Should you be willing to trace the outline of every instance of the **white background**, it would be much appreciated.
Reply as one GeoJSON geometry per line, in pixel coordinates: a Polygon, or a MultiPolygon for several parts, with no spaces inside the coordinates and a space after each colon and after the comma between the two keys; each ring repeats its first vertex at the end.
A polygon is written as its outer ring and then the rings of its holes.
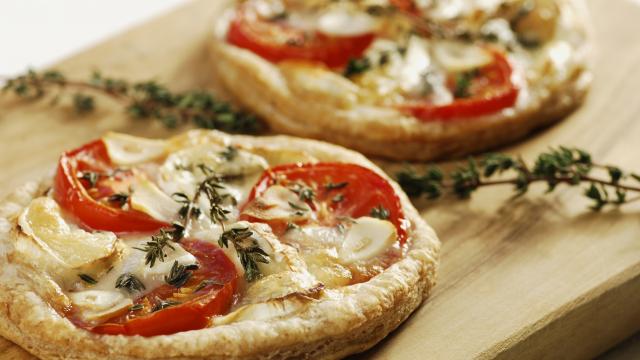
{"type": "Polygon", "coordinates": [[[184,0],[18,0],[0,0],[0,75],[12,75],[23,72],[29,67],[43,67],[83,49],[156,15],[166,12],[184,2],[184,0]]]}

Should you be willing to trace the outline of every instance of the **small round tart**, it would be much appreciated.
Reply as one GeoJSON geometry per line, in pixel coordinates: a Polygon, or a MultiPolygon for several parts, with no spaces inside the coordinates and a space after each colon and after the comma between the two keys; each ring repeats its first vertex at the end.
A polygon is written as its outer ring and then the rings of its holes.
{"type": "Polygon", "coordinates": [[[581,103],[591,82],[591,76],[587,68],[589,35],[586,12],[582,0],[417,1],[409,0],[357,1],[304,0],[248,0],[232,3],[223,15],[216,19],[211,47],[212,63],[223,85],[240,103],[263,117],[274,131],[333,142],[368,154],[399,160],[431,160],[461,156],[510,143],[567,115],[581,103]]]}
{"type": "Polygon", "coordinates": [[[439,252],[439,240],[396,184],[362,155],[335,145],[283,136],[269,137],[232,136],[214,131],[193,131],[167,140],[154,140],[113,133],[61,155],[53,179],[24,185],[0,203],[0,334],[43,359],[69,358],[162,359],[338,358],[370,348],[405,320],[429,294],[434,284],[439,252]]]}

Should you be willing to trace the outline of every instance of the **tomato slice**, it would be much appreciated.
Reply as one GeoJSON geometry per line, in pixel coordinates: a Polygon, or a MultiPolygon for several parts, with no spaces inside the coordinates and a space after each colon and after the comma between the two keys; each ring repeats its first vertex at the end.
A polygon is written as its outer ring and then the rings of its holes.
{"type": "MultiPolygon", "coordinates": [[[[327,162],[314,164],[290,164],[278,166],[267,170],[256,184],[251,191],[247,201],[241,208],[241,212],[250,205],[252,200],[264,193],[268,188],[276,184],[288,187],[292,185],[301,184],[312,189],[315,194],[314,199],[307,201],[311,208],[316,212],[318,220],[322,225],[334,226],[346,217],[355,218],[363,216],[371,216],[372,212],[381,211],[385,212],[386,218],[396,226],[399,241],[402,245],[406,240],[409,223],[404,216],[400,200],[393,188],[388,181],[371,170],[361,166],[353,164],[327,162]],[[327,208],[329,211],[320,211],[327,208]]],[[[282,221],[258,219],[241,213],[240,219],[256,222],[268,223],[277,235],[281,235],[286,229],[287,223],[282,221]]]]}
{"type": "Polygon", "coordinates": [[[171,285],[165,284],[135,300],[134,305],[141,308],[118,316],[90,329],[93,333],[116,335],[136,335],[147,336],[166,335],[184,331],[201,329],[207,327],[211,316],[227,313],[233,301],[233,296],[237,287],[237,273],[234,265],[227,257],[221,249],[211,243],[187,239],[181,242],[182,246],[197,258],[199,266],[185,285],[178,289],[171,285]],[[173,305],[154,311],[154,307],[158,307],[161,301],[165,303],[175,302],[173,305]]]}
{"type": "Polygon", "coordinates": [[[322,63],[332,68],[341,67],[347,64],[350,59],[360,57],[373,41],[375,36],[372,32],[360,35],[341,37],[331,36],[315,31],[311,32],[296,28],[278,21],[263,19],[258,15],[251,1],[239,6],[235,17],[231,23],[227,35],[227,41],[236,46],[247,49],[272,62],[279,62],[285,60],[302,60],[322,63]]]}
{"type": "Polygon", "coordinates": [[[67,211],[85,228],[96,230],[112,231],[117,233],[134,232],[153,232],[170,225],[164,222],[157,220],[142,212],[128,209],[122,209],[118,201],[109,200],[111,196],[122,191],[127,191],[128,185],[132,178],[132,173],[128,171],[118,172],[111,162],[105,145],[102,140],[96,140],[77,149],[64,153],[60,158],[54,182],[54,197],[61,207],[67,211]],[[82,174],[94,174],[93,184],[89,178],[83,178],[82,174]]]}
{"type": "MultiPolygon", "coordinates": [[[[507,59],[501,54],[496,51],[492,51],[494,58],[493,62],[481,68],[471,77],[467,90],[468,96],[455,99],[450,104],[440,105],[431,103],[426,100],[411,102],[400,105],[400,109],[423,121],[443,121],[462,118],[470,118],[494,113],[514,105],[517,99],[519,91],[511,80],[512,68],[507,59]]],[[[456,86],[456,76],[450,76],[448,80],[448,86],[453,93],[456,86]]]]}
{"type": "Polygon", "coordinates": [[[396,8],[409,14],[414,15],[418,15],[420,12],[414,0],[390,0],[389,3],[396,8]]]}

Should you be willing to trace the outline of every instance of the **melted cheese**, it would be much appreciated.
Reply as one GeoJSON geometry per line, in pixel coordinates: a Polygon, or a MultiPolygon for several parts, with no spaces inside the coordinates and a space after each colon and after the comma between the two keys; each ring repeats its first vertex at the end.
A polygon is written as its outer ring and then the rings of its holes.
{"type": "MultiPolygon", "coordinates": [[[[164,249],[166,256],[163,260],[157,259],[153,267],[145,263],[146,252],[139,250],[151,239],[150,235],[116,237],[113,233],[84,231],[70,224],[64,219],[56,202],[49,198],[37,198],[21,215],[19,221],[22,230],[47,252],[49,257],[69,268],[63,283],[69,299],[85,321],[96,323],[128,311],[134,300],[164,284],[174,262],[184,265],[196,264],[198,260],[178,243],[172,243],[164,249]],[[144,289],[130,293],[125,289],[115,288],[118,278],[125,273],[133,274],[143,283],[144,289]],[[94,284],[83,283],[78,277],[79,271],[92,264],[98,264],[100,269],[89,274],[98,282],[94,284]]],[[[387,221],[365,217],[357,219],[342,230],[336,227],[308,226],[292,231],[281,242],[266,224],[235,222],[237,212],[232,215],[224,229],[247,227],[253,232],[253,238],[269,258],[269,263],[258,263],[261,278],[246,285],[243,296],[236,305],[236,311],[226,317],[224,321],[235,321],[260,318],[267,319],[292,313],[303,307],[310,297],[318,296],[323,288],[348,285],[353,278],[347,266],[352,263],[365,261],[381,254],[396,240],[395,227],[387,221]]],[[[239,176],[243,183],[229,182],[225,191],[240,199],[246,198],[248,192],[268,164],[262,157],[240,150],[230,160],[224,158],[225,148],[217,145],[198,145],[172,153],[157,170],[158,185],[139,175],[132,184],[131,207],[168,222],[175,219],[180,205],[167,194],[174,192],[183,192],[193,197],[193,187],[207,176],[196,164],[204,164],[214,173],[223,176],[239,176]]],[[[271,219],[299,219],[304,216],[313,223],[311,208],[290,189],[278,185],[270,187],[258,200],[262,205],[261,216],[271,219]]],[[[113,134],[108,137],[132,145],[109,147],[133,163],[145,160],[154,162],[165,153],[145,150],[145,146],[153,147],[159,145],[113,134]]],[[[190,224],[190,237],[217,244],[224,227],[207,220],[207,216],[201,216],[190,224]]],[[[231,244],[224,250],[242,277],[244,271],[235,247],[231,244]]]]}
{"type": "Polygon", "coordinates": [[[166,194],[183,193],[192,198],[197,184],[210,175],[202,171],[197,165],[204,165],[214,174],[231,178],[223,182],[227,192],[232,195],[238,203],[242,203],[246,198],[250,189],[261,174],[268,166],[267,162],[261,157],[240,149],[230,160],[225,158],[223,154],[227,149],[219,145],[213,144],[205,144],[191,147],[172,153],[160,168],[158,178],[158,185],[166,194]]]}
{"type": "Polygon", "coordinates": [[[149,236],[141,237],[137,236],[123,239],[124,247],[121,258],[110,266],[109,271],[100,276],[95,276],[96,284],[78,283],[76,287],[77,291],[72,291],[68,295],[72,302],[77,306],[82,318],[93,321],[114,316],[131,306],[132,300],[155,289],[165,283],[165,278],[169,273],[175,261],[182,265],[197,264],[197,259],[185,250],[177,243],[170,243],[173,248],[165,247],[166,256],[163,261],[157,260],[152,268],[145,261],[146,252],[136,249],[144,247],[145,243],[151,240],[149,236]],[[118,277],[125,273],[131,273],[142,282],[145,288],[139,292],[129,293],[124,289],[119,289],[115,287],[118,277]]]}
{"type": "Polygon", "coordinates": [[[84,321],[93,322],[105,320],[125,312],[133,305],[133,301],[118,291],[100,290],[85,290],[79,292],[71,293],[69,296],[71,301],[76,308],[84,321]]]}
{"type": "Polygon", "coordinates": [[[261,196],[254,199],[244,211],[244,214],[252,216],[256,218],[267,220],[290,220],[295,221],[303,219],[308,219],[312,214],[311,209],[308,204],[300,199],[298,195],[288,188],[279,185],[275,185],[268,188],[261,196]]]}

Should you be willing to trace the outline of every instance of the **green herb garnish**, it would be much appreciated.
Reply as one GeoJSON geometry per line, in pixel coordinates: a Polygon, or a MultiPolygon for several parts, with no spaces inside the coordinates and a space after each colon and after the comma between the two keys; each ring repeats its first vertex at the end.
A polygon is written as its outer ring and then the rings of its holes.
{"type": "Polygon", "coordinates": [[[479,188],[490,186],[513,185],[516,197],[525,194],[533,183],[547,183],[547,193],[554,191],[558,185],[577,186],[588,184],[583,192],[584,196],[592,201],[592,209],[597,211],[607,206],[618,206],[640,199],[640,197],[629,198],[628,193],[640,193],[640,176],[622,170],[615,166],[601,165],[593,162],[590,154],[578,148],[559,147],[540,154],[531,167],[523,159],[504,154],[488,154],[478,161],[472,158],[447,175],[438,167],[430,167],[422,176],[410,169],[403,170],[396,175],[398,181],[408,195],[414,197],[424,195],[431,199],[436,199],[447,193],[452,193],[461,198],[467,198],[479,188]]]}
{"type": "Polygon", "coordinates": [[[240,259],[241,264],[245,271],[245,279],[249,282],[251,282],[263,276],[262,275],[258,267],[258,263],[269,263],[269,256],[258,244],[257,240],[252,237],[253,233],[247,228],[233,228],[222,233],[218,241],[219,247],[229,247],[229,241],[233,244],[236,251],[240,259]]]}
{"type": "Polygon", "coordinates": [[[187,265],[182,265],[176,260],[172,266],[169,275],[164,277],[166,283],[175,287],[179,288],[185,285],[192,276],[192,271],[197,269],[199,267],[195,264],[187,265]]]}
{"type": "Polygon", "coordinates": [[[115,287],[121,289],[125,289],[128,293],[132,293],[144,290],[146,289],[145,285],[134,275],[131,273],[125,272],[118,277],[116,281],[115,287]]]}
{"type": "MultiPolygon", "coordinates": [[[[87,113],[94,110],[97,103],[95,95],[101,94],[121,104],[127,114],[135,118],[154,118],[170,129],[182,124],[192,123],[201,128],[216,129],[236,133],[256,133],[262,131],[263,126],[254,115],[233,109],[229,103],[219,100],[211,93],[199,90],[180,92],[172,92],[165,86],[155,81],[130,82],[106,77],[95,71],[89,80],[69,80],[60,71],[52,70],[39,72],[29,69],[28,73],[6,80],[1,93],[12,93],[23,98],[33,100],[41,98],[50,93],[65,95],[64,90],[72,91],[71,101],[77,113],[87,113]]],[[[56,100],[61,96],[56,96],[56,100]]]]}
{"type": "Polygon", "coordinates": [[[85,274],[78,274],[78,277],[84,282],[90,285],[94,285],[98,283],[97,282],[92,276],[85,274]]]}
{"type": "Polygon", "coordinates": [[[385,220],[389,219],[390,214],[389,210],[385,208],[381,205],[378,206],[373,208],[370,212],[370,216],[376,218],[383,220],[385,220]]]}

